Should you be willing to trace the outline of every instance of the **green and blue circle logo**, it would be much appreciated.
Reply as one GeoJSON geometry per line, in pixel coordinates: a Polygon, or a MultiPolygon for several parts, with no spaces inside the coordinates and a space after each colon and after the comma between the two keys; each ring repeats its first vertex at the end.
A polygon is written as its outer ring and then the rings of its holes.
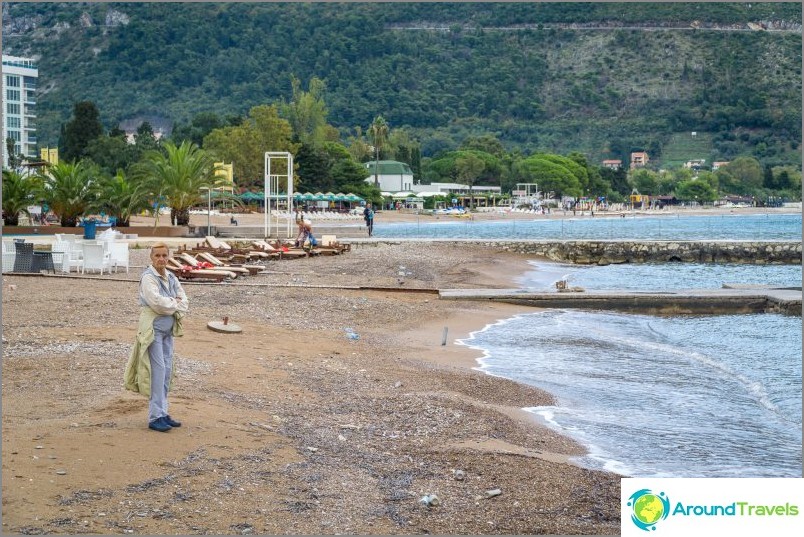
{"type": "Polygon", "coordinates": [[[668,516],[670,509],[670,501],[663,491],[657,494],[648,489],[641,489],[630,496],[629,500],[627,504],[632,509],[631,518],[633,523],[640,529],[647,531],[656,529],[656,524],[668,516]]]}

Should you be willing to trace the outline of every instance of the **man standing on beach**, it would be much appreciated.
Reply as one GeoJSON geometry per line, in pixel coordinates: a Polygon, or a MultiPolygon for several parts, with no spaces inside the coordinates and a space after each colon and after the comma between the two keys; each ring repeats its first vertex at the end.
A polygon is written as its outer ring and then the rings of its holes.
{"type": "Polygon", "coordinates": [[[368,202],[364,210],[364,219],[366,223],[368,234],[371,237],[373,233],[373,229],[374,211],[372,207],[372,203],[368,202]]]}
{"type": "Polygon", "coordinates": [[[189,308],[188,299],[177,277],[166,269],[170,253],[168,247],[164,242],[157,242],[152,246],[150,254],[151,265],[144,270],[140,280],[139,299],[141,309],[136,339],[126,367],[125,378],[125,388],[149,397],[149,429],[167,433],[171,428],[182,426],[180,422],[173,420],[168,413],[168,392],[172,382],[173,364],[173,337],[182,335],[181,321],[189,308]]]}

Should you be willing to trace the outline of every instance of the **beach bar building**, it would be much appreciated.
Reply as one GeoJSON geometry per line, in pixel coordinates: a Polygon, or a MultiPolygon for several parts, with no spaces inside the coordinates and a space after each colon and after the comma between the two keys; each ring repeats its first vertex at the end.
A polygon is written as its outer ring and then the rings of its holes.
{"type": "Polygon", "coordinates": [[[371,161],[364,164],[367,170],[368,176],[363,180],[367,183],[374,184],[375,178],[375,164],[377,169],[376,177],[379,183],[379,187],[381,191],[397,192],[411,190],[413,186],[413,172],[409,165],[403,162],[393,161],[371,161]]]}

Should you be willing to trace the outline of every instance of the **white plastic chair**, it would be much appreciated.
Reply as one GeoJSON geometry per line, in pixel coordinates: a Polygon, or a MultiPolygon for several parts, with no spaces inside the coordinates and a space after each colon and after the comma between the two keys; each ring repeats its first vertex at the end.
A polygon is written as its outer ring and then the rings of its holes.
{"type": "Polygon", "coordinates": [[[113,266],[116,273],[118,268],[119,267],[125,267],[126,273],[129,273],[129,244],[124,242],[109,242],[109,251],[112,268],[113,266]]]}
{"type": "Polygon", "coordinates": [[[12,241],[8,241],[2,240],[2,272],[12,272],[14,268],[14,265],[16,257],[16,248],[12,241]]]}
{"type": "Polygon", "coordinates": [[[85,273],[87,269],[92,270],[99,270],[101,275],[105,269],[111,271],[111,259],[109,253],[106,252],[103,244],[85,242],[83,245],[83,262],[82,273],[85,273]]]}
{"type": "Polygon", "coordinates": [[[70,269],[70,245],[59,238],[64,236],[56,234],[57,240],[53,245],[51,250],[52,250],[54,266],[57,270],[63,273],[69,273],[70,269]]]}

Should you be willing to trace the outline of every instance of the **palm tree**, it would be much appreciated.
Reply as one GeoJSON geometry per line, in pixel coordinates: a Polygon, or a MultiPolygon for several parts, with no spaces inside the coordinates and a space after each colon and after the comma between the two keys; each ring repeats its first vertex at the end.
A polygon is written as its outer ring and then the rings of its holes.
{"type": "Polygon", "coordinates": [[[168,142],[163,145],[164,151],[153,150],[146,153],[143,160],[136,165],[132,177],[141,182],[154,199],[164,198],[171,209],[171,221],[175,221],[177,225],[188,225],[190,217],[189,212],[190,208],[203,202],[206,196],[204,190],[224,185],[225,177],[217,175],[213,157],[193,143],[185,141],[178,147],[172,142],[168,142]]]}
{"type": "Polygon", "coordinates": [[[375,179],[374,183],[375,187],[379,188],[378,171],[378,164],[381,147],[386,141],[389,131],[389,126],[382,116],[377,116],[367,131],[367,134],[372,137],[375,153],[375,179]]]}
{"type": "Polygon", "coordinates": [[[97,169],[82,159],[76,163],[72,162],[67,163],[63,162],[52,166],[40,178],[41,182],[40,196],[60,218],[62,227],[76,227],[78,218],[89,209],[95,198],[93,191],[98,173],[97,169]]]}
{"type": "Polygon", "coordinates": [[[96,186],[94,191],[96,198],[93,208],[99,211],[105,211],[108,215],[116,218],[117,226],[126,227],[130,225],[130,217],[141,210],[147,208],[149,197],[147,189],[141,184],[128,179],[123,170],[118,170],[117,174],[110,178],[103,178],[96,186]]]}
{"type": "Polygon", "coordinates": [[[37,200],[37,193],[39,189],[39,181],[36,177],[28,176],[24,176],[17,172],[5,168],[2,172],[2,209],[4,216],[5,224],[11,226],[17,226],[19,222],[19,214],[22,213],[30,217],[28,206],[35,204],[37,200]]]}

